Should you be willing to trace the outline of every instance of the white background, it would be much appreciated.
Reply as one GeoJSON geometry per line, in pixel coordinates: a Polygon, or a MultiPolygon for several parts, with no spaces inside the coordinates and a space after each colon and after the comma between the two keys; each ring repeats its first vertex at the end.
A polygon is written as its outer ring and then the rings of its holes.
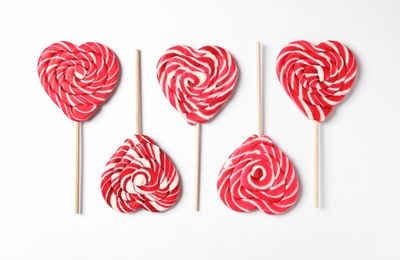
{"type": "Polygon", "coordinates": [[[347,0],[325,1],[318,0],[242,1],[235,0],[105,1],[74,0],[64,1],[2,1],[0,5],[1,60],[0,129],[1,186],[0,259],[301,259],[400,259],[400,223],[399,120],[400,22],[400,2],[396,0],[347,0]],[[62,39],[78,45],[90,41],[102,42],[117,54],[122,70],[121,79],[115,93],[92,120],[83,123],[83,170],[82,215],[74,215],[75,124],[64,116],[43,90],[37,75],[37,61],[43,49],[62,39]],[[302,187],[298,203],[288,212],[279,216],[267,215],[261,212],[239,213],[230,210],[220,201],[216,188],[217,175],[226,158],[249,136],[257,133],[255,48],[257,40],[263,44],[263,73],[265,133],[286,153],[295,166],[302,187]],[[240,79],[231,100],[212,121],[202,126],[202,142],[200,212],[193,212],[195,128],[188,125],[166,100],[156,79],[156,62],[166,49],[177,44],[186,44],[198,48],[204,45],[221,45],[235,57],[240,69],[240,79]],[[305,118],[280,86],[275,73],[275,60],[281,48],[291,41],[303,39],[315,44],[330,39],[342,42],[352,50],[358,61],[358,77],[351,92],[321,127],[321,208],[313,209],[313,122],[305,118]],[[152,137],[174,162],[182,179],[183,193],[177,205],[164,213],[151,213],[143,210],[130,214],[122,214],[111,209],[102,198],[100,191],[100,178],[106,163],[115,150],[135,131],[134,51],[137,47],[142,52],[143,120],[143,133],[152,137]]]}

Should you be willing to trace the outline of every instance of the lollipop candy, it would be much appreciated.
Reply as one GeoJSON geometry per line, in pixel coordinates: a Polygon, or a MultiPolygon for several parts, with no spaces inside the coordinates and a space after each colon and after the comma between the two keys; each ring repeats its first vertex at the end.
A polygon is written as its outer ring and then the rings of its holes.
{"type": "Polygon", "coordinates": [[[356,61],[352,53],[347,47],[340,43],[335,41],[328,41],[320,43],[315,47],[307,41],[295,41],[290,43],[281,50],[277,59],[276,70],[279,80],[286,92],[305,116],[312,120],[322,122],[332,111],[335,106],[348,94],[355,79],[357,70],[356,61]]]}
{"type": "Polygon", "coordinates": [[[268,136],[262,134],[261,88],[260,63],[260,43],[257,43],[257,74],[258,120],[259,134],[250,137],[231,154],[223,166],[218,176],[217,186],[219,195],[222,201],[225,205],[233,210],[241,212],[246,212],[258,209],[268,214],[282,214],[291,208],[297,200],[299,187],[297,177],[293,166],[288,158],[272,141],[268,136]]]}
{"type": "Polygon", "coordinates": [[[52,44],[46,48],[40,56],[38,63],[38,69],[39,77],[44,89],[54,102],[64,113],[70,119],[77,122],[81,122],[90,118],[100,107],[102,103],[106,100],[113,90],[117,82],[119,75],[119,65],[115,54],[108,48],[101,44],[93,42],[88,42],[77,47],[71,43],[63,41],[52,44]]]}
{"type": "Polygon", "coordinates": [[[79,214],[80,166],[80,123],[91,118],[113,91],[119,77],[119,63],[114,53],[108,48],[100,43],[90,42],[82,44],[78,47],[69,42],[61,41],[48,46],[41,54],[38,61],[38,74],[43,88],[53,101],[63,112],[70,119],[76,122],[76,177],[75,200],[75,213],[79,214]]]}
{"type": "Polygon", "coordinates": [[[234,58],[224,49],[217,46],[205,46],[197,50],[185,45],[180,45],[169,48],[159,60],[157,66],[157,77],[160,84],[165,95],[171,104],[182,114],[184,118],[189,124],[194,125],[198,123],[204,123],[213,118],[229,98],[234,88],[238,75],[237,67],[234,58]]]}
{"type": "Polygon", "coordinates": [[[238,148],[232,153],[222,168],[218,177],[217,187],[219,195],[224,204],[233,210],[241,212],[251,211],[255,209],[261,210],[268,214],[280,214],[285,212],[295,204],[298,194],[298,181],[294,169],[286,155],[265,135],[260,137],[256,135],[252,135],[238,148]]]}
{"type": "Polygon", "coordinates": [[[136,130],[137,134],[127,139],[116,151],[106,165],[105,169],[101,179],[101,190],[103,197],[109,206],[118,211],[124,213],[133,212],[141,208],[153,212],[165,211],[174,205],[179,197],[180,193],[180,179],[174,165],[167,155],[159,148],[151,138],[141,133],[141,126],[140,63],[140,59],[139,50],[136,50],[136,130]]]}
{"type": "Polygon", "coordinates": [[[133,212],[141,208],[153,212],[165,211],[175,204],[180,194],[180,180],[174,166],[168,157],[148,136],[142,135],[135,135],[127,139],[124,143],[114,154],[108,162],[105,170],[102,176],[101,185],[102,195],[109,206],[116,210],[124,213],[133,212]]]}
{"type": "Polygon", "coordinates": [[[315,195],[315,200],[314,204],[317,209],[318,205],[318,142],[319,122],[323,122],[332,111],[334,107],[342,101],[349,92],[355,80],[357,68],[355,57],[347,47],[336,41],[329,41],[323,42],[314,47],[312,44],[306,41],[295,41],[290,43],[280,51],[277,59],[276,72],[282,87],[304,115],[315,122],[315,173],[314,177],[315,195]]]}
{"type": "Polygon", "coordinates": [[[174,108],[181,113],[188,124],[192,125],[196,125],[196,160],[195,187],[195,210],[198,211],[199,189],[200,126],[201,123],[205,123],[212,119],[229,99],[234,89],[238,76],[238,72],[235,60],[225,49],[217,46],[205,46],[197,50],[185,45],[178,45],[168,49],[160,58],[157,65],[157,77],[164,94],[174,108]]]}

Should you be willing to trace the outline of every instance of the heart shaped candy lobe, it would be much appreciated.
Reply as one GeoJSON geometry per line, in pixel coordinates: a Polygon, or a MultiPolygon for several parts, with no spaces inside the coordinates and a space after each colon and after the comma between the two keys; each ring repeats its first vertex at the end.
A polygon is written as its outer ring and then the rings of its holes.
{"type": "Polygon", "coordinates": [[[81,122],[88,119],[99,109],[101,105],[109,96],[112,92],[119,78],[119,63],[114,53],[107,47],[99,43],[91,42],[85,43],[77,47],[73,44],[65,41],[60,41],[49,46],[42,52],[38,61],[38,72],[41,83],[44,89],[53,101],[64,113],[70,119],[77,122],[81,122]]]}
{"type": "Polygon", "coordinates": [[[205,46],[197,50],[185,45],[180,45],[169,48],[159,60],[157,66],[157,77],[164,94],[171,104],[177,110],[182,114],[184,118],[190,125],[194,125],[198,123],[204,123],[213,118],[228,100],[231,95],[238,77],[238,71],[236,63],[233,57],[223,48],[216,46],[205,46]]]}
{"type": "Polygon", "coordinates": [[[139,209],[143,208],[148,211],[155,212],[165,211],[174,205],[180,194],[180,180],[174,165],[166,154],[156,145],[152,139],[145,135],[135,135],[127,139],[117,150],[108,162],[102,175],[101,186],[101,190],[103,197],[110,207],[120,212],[125,213],[133,212],[139,209]]]}
{"type": "Polygon", "coordinates": [[[259,137],[253,134],[232,153],[223,166],[219,174],[217,184],[218,192],[221,199],[225,205],[233,210],[240,212],[246,212],[258,209],[268,214],[282,214],[291,208],[296,202],[298,195],[299,186],[296,174],[294,168],[286,155],[266,136],[259,137]]]}
{"type": "Polygon", "coordinates": [[[327,41],[314,46],[310,43],[306,41],[295,41],[290,43],[281,50],[277,58],[276,71],[280,82],[286,92],[305,116],[314,121],[322,122],[331,113],[333,109],[349,92],[356,77],[357,67],[356,61],[352,52],[344,45],[336,41],[327,41]]]}

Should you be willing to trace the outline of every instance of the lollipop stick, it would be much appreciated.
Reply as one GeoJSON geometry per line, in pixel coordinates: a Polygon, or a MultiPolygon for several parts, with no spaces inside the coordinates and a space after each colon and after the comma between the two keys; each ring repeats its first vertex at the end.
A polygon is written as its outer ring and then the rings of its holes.
{"type": "Polygon", "coordinates": [[[314,208],[318,208],[319,200],[319,122],[317,121],[315,121],[314,126],[315,139],[314,140],[314,208]]]}
{"type": "Polygon", "coordinates": [[[79,214],[80,208],[80,122],[76,122],[76,165],[75,192],[75,214],[79,214]]]}
{"type": "Polygon", "coordinates": [[[137,48],[135,53],[136,59],[136,133],[139,135],[141,135],[141,128],[142,130],[141,123],[141,79],[140,74],[141,70],[140,63],[140,52],[137,48]]]}
{"type": "Polygon", "coordinates": [[[194,180],[195,186],[195,202],[194,200],[195,206],[195,211],[199,211],[199,197],[200,177],[200,155],[201,151],[200,147],[201,137],[200,139],[201,130],[200,123],[197,123],[196,128],[196,150],[195,169],[195,182],[194,180]]]}
{"type": "Polygon", "coordinates": [[[262,123],[262,107],[261,88],[261,61],[260,46],[260,42],[257,42],[257,97],[258,117],[258,135],[260,138],[263,134],[262,123]]]}

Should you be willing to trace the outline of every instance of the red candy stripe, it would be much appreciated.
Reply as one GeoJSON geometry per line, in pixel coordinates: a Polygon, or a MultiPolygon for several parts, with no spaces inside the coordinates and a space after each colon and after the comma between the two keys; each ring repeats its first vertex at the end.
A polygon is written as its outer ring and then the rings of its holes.
{"type": "Polygon", "coordinates": [[[224,204],[233,210],[241,212],[246,212],[258,209],[263,211],[268,214],[280,214],[285,212],[293,206],[297,199],[299,187],[297,177],[293,167],[286,155],[278,148],[274,144],[267,136],[259,137],[254,135],[249,138],[237,149],[231,154],[219,173],[217,185],[220,197],[224,204]]]}
{"type": "Polygon", "coordinates": [[[286,92],[299,108],[309,119],[321,122],[330,114],[334,106],[336,105],[348,94],[356,76],[357,67],[355,58],[351,51],[341,43],[334,41],[328,41],[320,43],[315,47],[310,43],[306,41],[295,41],[290,43],[282,49],[278,56],[277,60],[276,71],[280,82],[286,92]]]}
{"type": "Polygon", "coordinates": [[[125,141],[123,145],[116,151],[107,164],[101,180],[101,190],[103,197],[109,206],[118,211],[124,213],[133,212],[141,208],[153,212],[158,212],[166,210],[175,204],[180,194],[180,181],[179,176],[173,164],[166,154],[147,136],[143,135],[135,135],[125,141]]]}
{"type": "Polygon", "coordinates": [[[42,52],[38,61],[38,72],[41,83],[47,93],[58,107],[62,110],[67,117],[74,121],[84,121],[90,118],[107,98],[113,90],[119,77],[119,63],[114,53],[108,48],[101,44],[93,42],[88,42],[77,47],[71,43],[64,41],[52,44],[42,52]]]}
{"type": "Polygon", "coordinates": [[[192,125],[209,121],[221,108],[231,95],[238,77],[238,72],[236,63],[233,57],[223,48],[216,46],[205,46],[197,50],[185,45],[179,45],[168,49],[165,53],[159,60],[157,66],[157,77],[160,84],[165,95],[169,101],[183,116],[188,123],[192,125]]]}

